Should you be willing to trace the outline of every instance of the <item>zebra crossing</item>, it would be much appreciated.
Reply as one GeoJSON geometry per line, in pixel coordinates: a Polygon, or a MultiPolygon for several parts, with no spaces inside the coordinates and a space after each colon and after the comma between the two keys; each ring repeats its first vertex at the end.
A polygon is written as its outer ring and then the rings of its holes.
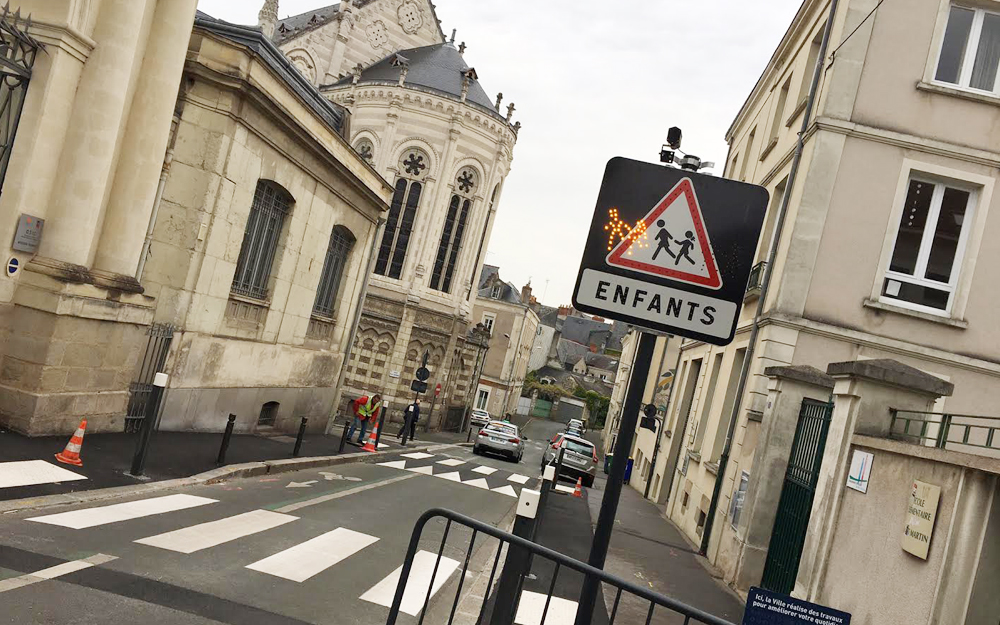
{"type": "Polygon", "coordinates": [[[421,452],[400,455],[403,459],[376,463],[379,466],[426,475],[488,491],[513,498],[518,498],[520,491],[516,486],[524,488],[532,478],[528,476],[483,465],[477,465],[471,462],[457,458],[440,456],[421,452]]]}
{"type": "MultiPolygon", "coordinates": [[[[342,563],[350,569],[350,562],[380,541],[379,537],[345,527],[338,527],[241,566],[247,570],[301,585],[315,578],[323,585],[322,574],[342,563]]],[[[154,549],[188,555],[197,554],[228,543],[236,543],[274,532],[299,520],[298,516],[259,509],[190,525],[137,539],[134,543],[154,549]]],[[[114,528],[160,515],[168,516],[182,511],[204,507],[208,510],[219,500],[184,494],[174,494],[122,503],[98,506],[28,518],[30,522],[78,531],[107,526],[114,528]]],[[[443,555],[434,574],[438,553],[418,550],[404,593],[402,612],[415,616],[422,606],[429,589],[431,598],[454,576],[461,563],[443,555]]],[[[67,563],[54,568],[52,573],[41,571],[0,583],[0,593],[67,573],[112,561],[124,561],[113,555],[98,554],[99,557],[67,563]]],[[[391,605],[401,572],[402,550],[398,555],[399,566],[388,572],[357,598],[362,601],[387,608],[391,605]]]]}

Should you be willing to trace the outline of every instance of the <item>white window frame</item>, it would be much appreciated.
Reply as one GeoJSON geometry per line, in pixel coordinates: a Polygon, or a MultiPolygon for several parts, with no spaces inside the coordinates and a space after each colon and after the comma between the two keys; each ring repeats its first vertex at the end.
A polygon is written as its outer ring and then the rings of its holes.
{"type": "Polygon", "coordinates": [[[484,313],[482,319],[483,324],[488,330],[491,336],[492,336],[496,321],[496,315],[492,313],[484,313]]]}
{"type": "Polygon", "coordinates": [[[491,394],[490,389],[491,388],[481,385],[477,387],[476,398],[476,409],[483,410],[489,412],[489,403],[491,394]],[[481,405],[480,398],[482,394],[485,394],[485,402],[481,405]]]}
{"type": "Polygon", "coordinates": [[[730,525],[734,530],[738,530],[738,525],[745,503],[746,492],[749,490],[749,485],[750,473],[744,470],[740,474],[740,481],[734,485],[733,495],[730,501],[730,525]]]}
{"type": "MultiPolygon", "coordinates": [[[[975,267],[979,254],[993,192],[994,178],[965,171],[904,158],[887,227],[878,269],[871,293],[871,300],[910,310],[950,319],[963,320],[975,267]],[[967,216],[968,228],[963,228],[952,269],[952,279],[948,285],[908,275],[891,272],[889,268],[911,179],[942,184],[973,191],[967,216]],[[886,277],[902,281],[931,286],[944,290],[945,285],[951,288],[948,308],[944,310],[921,305],[882,295],[882,288],[886,277]]],[[[936,223],[938,204],[936,209],[933,204],[926,223],[936,223]]],[[[920,268],[926,266],[926,258],[918,258],[917,274],[922,275],[920,268]]],[[[924,240],[933,236],[933,229],[925,227],[924,240]]],[[[925,243],[921,242],[921,257],[925,256],[925,243]]]]}
{"type": "Polygon", "coordinates": [[[1000,70],[998,70],[992,90],[985,90],[969,86],[982,32],[982,27],[985,15],[989,13],[1000,16],[1000,4],[993,10],[988,10],[970,3],[943,0],[939,13],[938,25],[935,30],[933,44],[930,51],[931,57],[927,65],[928,70],[925,75],[925,82],[973,93],[1000,96],[1000,70]],[[973,19],[957,83],[942,81],[935,79],[940,61],[941,51],[950,16],[950,11],[953,6],[975,12],[973,19]]]}
{"type": "Polygon", "coordinates": [[[496,299],[500,299],[502,292],[502,284],[494,284],[491,290],[491,298],[496,299]]]}

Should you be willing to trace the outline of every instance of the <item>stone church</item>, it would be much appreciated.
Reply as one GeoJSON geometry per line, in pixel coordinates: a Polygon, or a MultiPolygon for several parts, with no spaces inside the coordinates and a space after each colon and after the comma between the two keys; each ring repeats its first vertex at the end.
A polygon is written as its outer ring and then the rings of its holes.
{"type": "Polygon", "coordinates": [[[479,347],[470,340],[476,279],[481,269],[520,124],[512,121],[514,104],[504,105],[501,93],[491,98],[479,82],[478,72],[464,60],[465,45],[445,36],[432,4],[427,0],[351,0],[278,20],[278,0],[268,0],[260,13],[260,27],[295,66],[325,97],[349,111],[349,143],[394,188],[389,210],[377,238],[369,285],[339,401],[342,408],[352,396],[379,391],[389,403],[389,416],[399,420],[403,407],[415,397],[409,386],[425,352],[429,357],[429,391],[423,400],[428,429],[459,426],[473,386],[479,347]]]}

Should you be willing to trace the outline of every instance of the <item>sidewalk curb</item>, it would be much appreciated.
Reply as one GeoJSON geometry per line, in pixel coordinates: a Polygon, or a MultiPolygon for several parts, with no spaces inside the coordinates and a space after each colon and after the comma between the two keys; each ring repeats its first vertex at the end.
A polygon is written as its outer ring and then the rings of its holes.
{"type": "Polygon", "coordinates": [[[358,452],[334,456],[322,456],[284,459],[228,465],[188,477],[140,484],[4,501],[0,502],[0,515],[20,511],[101,501],[121,497],[132,496],[180,487],[215,484],[233,479],[252,477],[316,468],[358,463],[371,464],[400,453],[433,452],[455,447],[463,447],[471,445],[466,443],[445,443],[411,447],[375,452],[358,452]]]}

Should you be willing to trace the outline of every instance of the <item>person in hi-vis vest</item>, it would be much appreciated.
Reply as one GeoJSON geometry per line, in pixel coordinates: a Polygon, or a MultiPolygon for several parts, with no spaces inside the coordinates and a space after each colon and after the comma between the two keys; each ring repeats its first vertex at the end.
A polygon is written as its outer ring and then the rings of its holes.
{"type": "Polygon", "coordinates": [[[377,423],[382,403],[379,393],[371,396],[362,396],[352,402],[352,409],[354,414],[354,418],[347,435],[348,441],[352,438],[356,429],[360,424],[360,434],[357,440],[358,444],[362,444],[368,427],[369,422],[373,423],[377,423]]]}

